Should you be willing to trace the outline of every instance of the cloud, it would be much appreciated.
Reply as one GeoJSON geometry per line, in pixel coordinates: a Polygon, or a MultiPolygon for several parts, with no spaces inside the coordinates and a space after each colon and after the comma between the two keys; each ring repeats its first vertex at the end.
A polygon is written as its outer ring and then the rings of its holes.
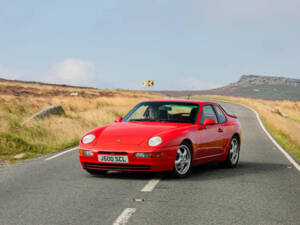
{"type": "Polygon", "coordinates": [[[90,61],[83,60],[79,59],[69,58],[61,62],[54,64],[46,74],[46,80],[47,82],[64,84],[75,85],[85,86],[86,85],[93,86],[93,81],[94,83],[97,79],[96,72],[96,66],[90,61]]]}
{"type": "Polygon", "coordinates": [[[9,67],[1,65],[0,66],[0,78],[10,79],[15,80],[21,80],[25,78],[31,77],[33,74],[33,72],[29,70],[27,70],[16,68],[9,67]]]}
{"type": "Polygon", "coordinates": [[[116,78],[116,76],[111,76],[101,77],[97,76],[96,66],[93,62],[86,60],[72,58],[68,58],[51,66],[46,70],[39,73],[20,69],[8,68],[4,66],[0,65],[0,77],[9,79],[13,79],[35,81],[39,81],[48,83],[87,86],[101,88],[116,88],[140,90],[202,90],[215,88],[221,86],[220,83],[208,82],[203,80],[199,77],[193,76],[185,76],[175,77],[170,80],[168,77],[157,79],[153,78],[155,82],[154,88],[146,89],[142,87],[142,80],[128,77],[127,78],[121,77],[116,78]]]}
{"type": "Polygon", "coordinates": [[[19,80],[36,81],[59,84],[63,84],[83,86],[97,86],[97,84],[100,80],[96,74],[96,67],[91,61],[69,58],[50,66],[49,70],[45,70],[38,73],[33,71],[0,65],[0,78],[15,80],[19,80]]]}

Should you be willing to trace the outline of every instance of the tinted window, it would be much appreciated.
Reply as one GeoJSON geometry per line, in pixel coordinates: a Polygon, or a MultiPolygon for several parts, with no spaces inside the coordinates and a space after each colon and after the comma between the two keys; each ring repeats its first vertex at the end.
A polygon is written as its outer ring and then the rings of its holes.
{"type": "Polygon", "coordinates": [[[202,111],[201,124],[203,124],[204,120],[207,118],[213,119],[217,124],[218,122],[217,117],[213,108],[212,105],[204,105],[202,111]]]}
{"type": "Polygon", "coordinates": [[[216,106],[214,106],[219,119],[220,124],[221,123],[225,123],[226,122],[226,118],[222,111],[219,107],[215,105],[216,106]]]}
{"type": "Polygon", "coordinates": [[[195,123],[198,115],[199,105],[194,103],[176,102],[143,102],[138,105],[132,110],[128,113],[122,121],[137,122],[170,122],[191,123],[195,123]]]}

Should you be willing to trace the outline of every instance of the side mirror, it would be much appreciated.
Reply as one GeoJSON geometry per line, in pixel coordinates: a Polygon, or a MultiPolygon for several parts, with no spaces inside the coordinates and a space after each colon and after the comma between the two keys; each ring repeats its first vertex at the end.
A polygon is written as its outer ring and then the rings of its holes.
{"type": "Polygon", "coordinates": [[[215,125],[216,124],[215,120],[214,120],[210,118],[206,118],[203,123],[203,124],[206,128],[207,125],[215,125]]]}
{"type": "Polygon", "coordinates": [[[114,120],[115,123],[117,123],[121,122],[123,118],[121,117],[123,116],[117,116],[114,120]]]}
{"type": "Polygon", "coordinates": [[[237,118],[237,116],[234,112],[232,115],[233,117],[237,118]]]}

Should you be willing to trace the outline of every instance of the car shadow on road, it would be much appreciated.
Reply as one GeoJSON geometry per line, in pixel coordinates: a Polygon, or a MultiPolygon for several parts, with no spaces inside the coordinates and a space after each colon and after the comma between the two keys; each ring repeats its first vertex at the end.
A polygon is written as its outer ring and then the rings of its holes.
{"type": "Polygon", "coordinates": [[[125,171],[110,171],[106,174],[102,175],[91,175],[87,173],[86,176],[93,177],[93,178],[110,179],[119,179],[138,180],[143,180],[156,179],[154,178],[160,179],[168,175],[167,174],[166,172],[149,172],[125,171]]]}
{"type": "MultiPolygon", "coordinates": [[[[289,164],[259,162],[241,161],[236,168],[223,168],[220,164],[216,163],[212,163],[198,166],[193,168],[192,174],[188,177],[182,180],[188,179],[189,180],[211,180],[229,178],[243,176],[247,176],[255,174],[256,175],[269,175],[270,173],[277,172],[280,170],[287,170],[291,168],[289,164]]],[[[169,177],[165,177],[164,180],[170,180],[174,178],[169,177]]]]}
{"type": "Polygon", "coordinates": [[[229,178],[248,175],[254,174],[256,175],[260,174],[262,175],[267,174],[281,170],[287,170],[291,168],[289,164],[271,163],[259,162],[241,161],[237,167],[232,169],[222,167],[217,163],[212,163],[198,166],[193,168],[192,174],[188,177],[184,179],[177,179],[171,176],[169,172],[140,172],[132,171],[134,172],[116,171],[110,171],[106,174],[102,175],[91,175],[86,172],[86,176],[91,178],[112,179],[117,179],[140,180],[147,180],[157,178],[157,179],[172,180],[181,180],[183,181],[187,179],[190,180],[211,180],[229,178]]]}
{"type": "Polygon", "coordinates": [[[220,179],[232,177],[247,176],[255,174],[256,175],[264,175],[272,173],[281,170],[287,170],[289,165],[285,164],[276,163],[256,162],[247,161],[243,161],[239,163],[239,165],[235,168],[225,168],[221,166],[218,164],[209,164],[195,168],[190,178],[193,179],[201,178],[202,179],[220,179]]]}

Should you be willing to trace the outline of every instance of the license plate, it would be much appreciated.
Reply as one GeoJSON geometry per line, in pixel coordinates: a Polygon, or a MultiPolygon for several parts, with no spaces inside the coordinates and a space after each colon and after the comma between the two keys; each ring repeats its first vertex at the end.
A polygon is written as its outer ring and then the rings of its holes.
{"type": "Polygon", "coordinates": [[[128,156],[119,156],[103,155],[98,155],[98,161],[101,162],[119,163],[128,163],[128,156]]]}

